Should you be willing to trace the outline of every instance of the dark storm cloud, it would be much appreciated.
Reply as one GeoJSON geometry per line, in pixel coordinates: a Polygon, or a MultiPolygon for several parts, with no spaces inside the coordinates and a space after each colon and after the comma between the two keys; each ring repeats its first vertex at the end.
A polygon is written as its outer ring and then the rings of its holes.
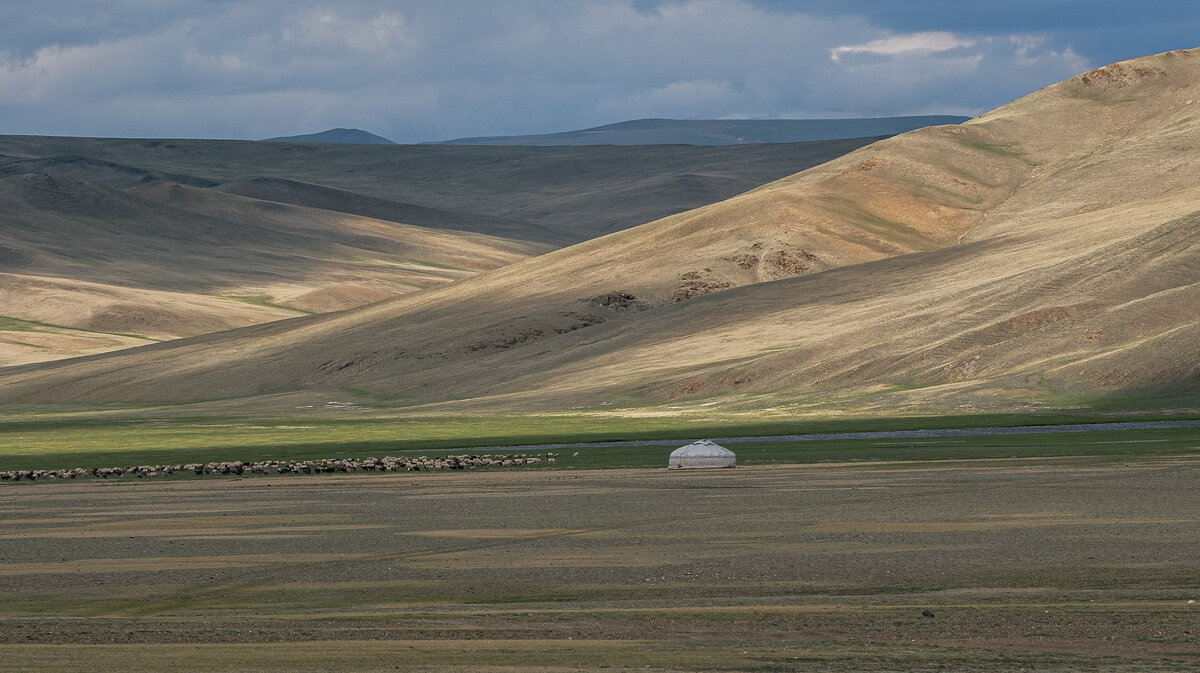
{"type": "MultiPolygon", "coordinates": [[[[264,137],[356,125],[401,141],[564,130],[640,117],[810,117],[979,112],[1106,61],[1078,47],[1116,24],[1093,18],[1072,23],[1070,14],[1089,2],[987,3],[972,14],[969,2],[748,2],[733,0],[630,1],[480,0],[402,1],[165,0],[50,1],[0,5],[0,132],[140,136],[264,137]],[[996,11],[995,6],[1014,8],[1011,15],[996,11]]],[[[1189,45],[1165,40],[1113,58],[1125,58],[1189,45]]],[[[1143,33],[1172,22],[1140,17],[1143,33]]]]}

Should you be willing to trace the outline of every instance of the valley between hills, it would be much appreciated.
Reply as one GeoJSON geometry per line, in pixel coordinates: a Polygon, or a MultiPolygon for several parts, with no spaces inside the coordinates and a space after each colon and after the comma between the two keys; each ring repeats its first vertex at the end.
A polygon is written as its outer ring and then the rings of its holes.
{"type": "Polygon", "coordinates": [[[840,155],[872,141],[865,139],[738,147],[578,148],[383,146],[200,140],[145,140],[0,136],[0,367],[86,355],[316,313],[343,310],[453,282],[589,238],[711,203],[840,155]]]}
{"type": "MultiPolygon", "coordinates": [[[[204,270],[219,270],[225,293],[268,297],[250,308],[263,311],[324,310],[380,299],[359,308],[273,322],[245,316],[246,327],[84,358],[0,369],[0,402],[9,407],[168,404],[191,412],[285,413],[350,398],[363,407],[406,413],[590,413],[624,409],[630,416],[747,413],[764,415],[1002,413],[1105,408],[1185,412],[1200,377],[1196,229],[1200,219],[1200,116],[1200,54],[1177,51],[1102,67],[1041,90],[962,124],[928,127],[857,147],[818,145],[818,151],[849,150],[831,160],[704,206],[683,210],[681,194],[693,187],[708,197],[766,174],[765,157],[804,160],[805,145],[705,148],[605,148],[607,161],[597,161],[596,148],[524,148],[570,162],[588,178],[541,184],[536,194],[512,189],[525,175],[503,148],[417,147],[420,160],[383,169],[386,146],[320,147],[261,143],[252,155],[238,143],[133,141],[6,138],[0,152],[10,157],[39,148],[90,147],[76,170],[98,171],[97,161],[140,166],[152,180],[115,192],[129,170],[111,168],[110,187],[36,175],[6,178],[5,188],[30,203],[51,187],[60,190],[61,231],[71,231],[87,209],[180,208],[197,222],[158,240],[148,224],[134,246],[94,239],[106,262],[87,261],[106,282],[148,286],[152,274],[190,292],[218,285],[204,270]],[[195,249],[202,236],[229,236],[231,261],[149,253],[174,235],[179,250],[195,249]],[[384,188],[406,170],[426,177],[419,207],[384,188]],[[384,237],[388,207],[427,227],[384,237]],[[341,169],[316,188],[306,173],[336,159],[341,169]],[[653,206],[681,212],[628,228],[653,206]],[[368,290],[399,281],[427,288],[408,293],[368,290]],[[455,163],[455,151],[474,151],[475,163],[455,163]],[[266,166],[287,167],[289,178],[270,174],[266,166]],[[188,177],[178,175],[184,157],[191,157],[188,177]],[[286,278],[300,263],[308,278],[286,278]]],[[[7,256],[32,269],[68,268],[71,254],[46,255],[29,228],[12,227],[23,247],[6,242],[7,256]]],[[[544,160],[529,170],[546,180],[562,168],[544,160]]]]}

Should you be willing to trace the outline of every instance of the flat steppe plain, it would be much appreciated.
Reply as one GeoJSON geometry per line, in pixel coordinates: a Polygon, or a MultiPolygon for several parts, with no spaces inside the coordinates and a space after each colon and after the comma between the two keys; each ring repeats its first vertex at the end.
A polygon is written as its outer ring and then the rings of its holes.
{"type": "Polygon", "coordinates": [[[1200,658],[1200,595],[1200,454],[1150,457],[1095,457],[758,466],[683,472],[654,469],[495,471],[130,482],[89,481],[7,486],[0,492],[0,671],[612,670],[1195,670],[1200,658]]]}

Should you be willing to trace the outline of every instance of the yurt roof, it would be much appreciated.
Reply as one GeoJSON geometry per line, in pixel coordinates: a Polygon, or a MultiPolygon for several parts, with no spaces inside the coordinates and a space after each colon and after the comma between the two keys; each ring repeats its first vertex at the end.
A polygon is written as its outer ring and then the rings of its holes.
{"type": "Polygon", "coordinates": [[[733,455],[733,452],[719,445],[708,440],[700,440],[674,450],[671,454],[672,457],[680,457],[684,456],[695,457],[707,457],[726,456],[733,455]]]}

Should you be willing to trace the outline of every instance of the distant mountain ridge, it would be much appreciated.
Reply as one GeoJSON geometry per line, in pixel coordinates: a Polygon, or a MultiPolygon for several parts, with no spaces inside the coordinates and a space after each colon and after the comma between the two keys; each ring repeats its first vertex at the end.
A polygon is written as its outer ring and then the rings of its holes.
{"type": "Polygon", "coordinates": [[[948,115],[927,115],[898,117],[839,119],[773,119],[763,120],[741,119],[707,120],[640,119],[574,131],[546,134],[457,138],[435,144],[474,145],[521,145],[544,146],[583,145],[646,145],[671,144],[715,146],[756,143],[784,143],[894,135],[929,126],[957,124],[967,121],[968,117],[948,115]]]}
{"type": "Polygon", "coordinates": [[[354,144],[398,144],[391,140],[369,132],[358,129],[342,128],[336,128],[316,133],[291,136],[277,137],[265,139],[266,142],[308,142],[354,144]]]}

